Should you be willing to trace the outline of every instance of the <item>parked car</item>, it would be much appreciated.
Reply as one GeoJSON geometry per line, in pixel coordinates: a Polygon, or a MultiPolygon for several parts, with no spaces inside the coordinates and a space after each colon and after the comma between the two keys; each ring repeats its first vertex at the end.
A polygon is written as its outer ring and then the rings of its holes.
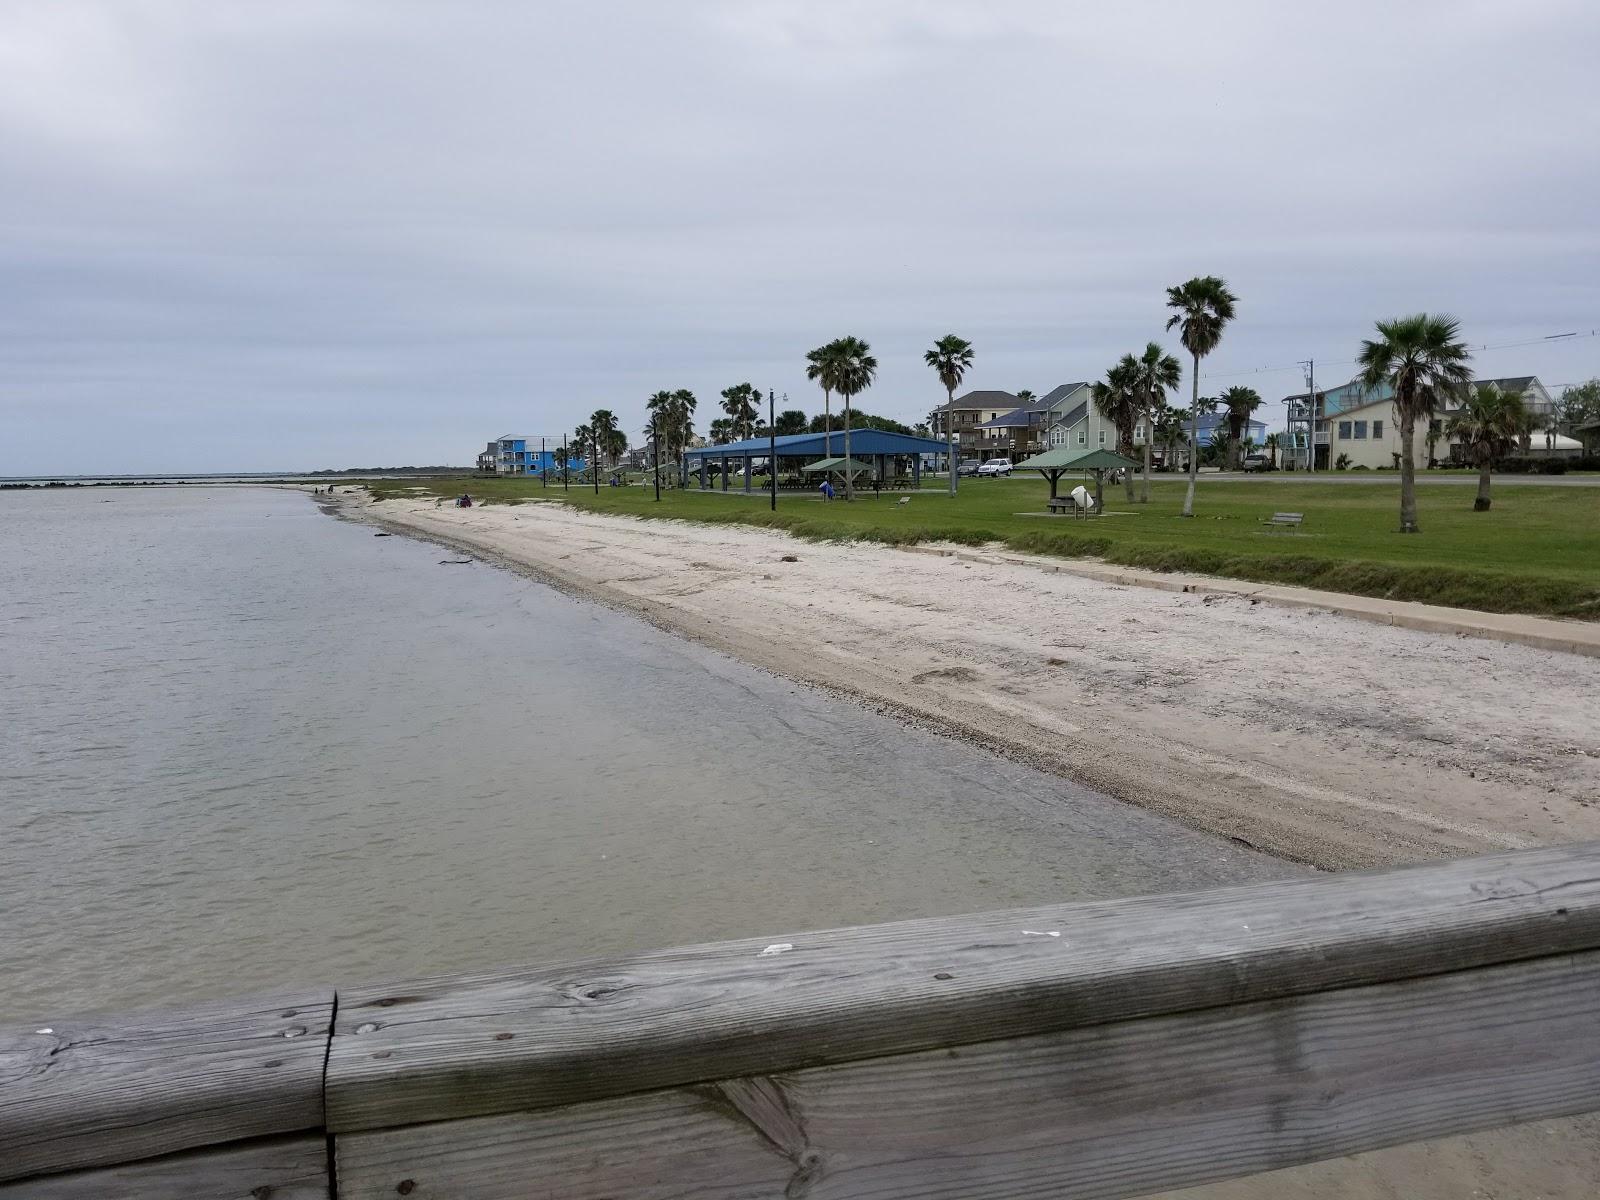
{"type": "Polygon", "coordinates": [[[958,464],[958,477],[964,477],[975,476],[979,473],[980,465],[977,459],[961,459],[958,464]]]}
{"type": "Polygon", "coordinates": [[[1247,472],[1255,472],[1266,471],[1270,469],[1270,459],[1267,455],[1254,453],[1245,456],[1242,461],[1242,469],[1247,472]]]}
{"type": "Polygon", "coordinates": [[[977,469],[976,474],[981,477],[988,477],[1009,476],[1013,468],[1010,458],[995,458],[982,463],[977,469]]]}

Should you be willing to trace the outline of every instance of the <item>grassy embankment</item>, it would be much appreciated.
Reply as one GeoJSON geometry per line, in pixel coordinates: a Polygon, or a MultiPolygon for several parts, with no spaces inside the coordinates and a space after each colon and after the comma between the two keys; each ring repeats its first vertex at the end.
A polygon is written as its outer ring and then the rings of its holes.
{"type": "Polygon", "coordinates": [[[378,496],[456,495],[464,488],[494,504],[549,499],[606,512],[780,528],[800,537],[822,540],[866,540],[892,544],[945,541],[969,544],[1000,543],[1018,551],[1097,558],[1123,565],[1212,575],[1494,611],[1600,618],[1600,488],[1519,486],[1514,478],[1496,482],[1493,510],[1474,514],[1471,486],[1419,486],[1419,536],[1398,535],[1398,485],[1201,481],[1194,520],[1180,517],[1183,481],[1158,479],[1149,505],[1127,505],[1120,487],[1106,489],[1108,515],[1092,521],[1024,515],[1041,511],[1048,487],[1036,475],[1005,480],[962,480],[958,499],[928,488],[900,506],[895,495],[826,504],[809,494],[780,493],[778,513],[769,512],[766,494],[666,492],[658,505],[649,487],[545,489],[534,479],[420,480],[374,488],[378,496]],[[1302,511],[1306,522],[1298,532],[1267,530],[1260,522],[1274,511],[1302,511]]]}

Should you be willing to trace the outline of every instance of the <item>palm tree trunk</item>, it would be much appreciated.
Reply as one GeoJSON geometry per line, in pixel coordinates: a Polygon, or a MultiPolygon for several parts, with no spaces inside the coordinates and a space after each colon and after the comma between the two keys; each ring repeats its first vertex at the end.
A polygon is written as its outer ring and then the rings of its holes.
{"type": "Polygon", "coordinates": [[[1416,516],[1415,471],[1414,454],[1415,420],[1408,415],[1408,410],[1397,405],[1401,415],[1401,437],[1402,447],[1400,465],[1401,496],[1400,505],[1400,533],[1419,533],[1416,516]]]}
{"type": "Polygon", "coordinates": [[[955,435],[953,423],[953,387],[947,387],[947,407],[945,417],[947,432],[947,465],[949,472],[949,493],[952,498],[956,497],[958,485],[958,474],[955,453],[955,435]]]}
{"type": "Polygon", "coordinates": [[[844,397],[844,407],[845,427],[844,431],[845,485],[845,498],[847,502],[853,500],[853,473],[851,469],[851,451],[850,428],[851,423],[850,402],[850,397],[847,392],[844,397]]]}
{"type": "Polygon", "coordinates": [[[1198,354],[1193,354],[1193,361],[1191,426],[1189,453],[1187,490],[1181,516],[1192,518],[1198,465],[1198,354]]]}
{"type": "Polygon", "coordinates": [[[1480,461],[1480,469],[1477,493],[1474,504],[1474,511],[1480,512],[1491,510],[1491,483],[1492,459],[1485,455],[1480,461]]]}
{"type": "Polygon", "coordinates": [[[1152,445],[1155,434],[1154,416],[1152,411],[1147,410],[1144,415],[1145,435],[1143,439],[1143,465],[1140,503],[1149,503],[1152,462],[1152,445]]]}
{"type": "MultiPolygon", "coordinates": [[[[1133,453],[1132,440],[1132,430],[1131,425],[1125,430],[1119,430],[1119,438],[1118,453],[1131,458],[1133,453]]],[[[1135,502],[1134,481],[1133,472],[1125,469],[1124,474],[1125,494],[1126,502],[1131,505],[1135,502]]]]}

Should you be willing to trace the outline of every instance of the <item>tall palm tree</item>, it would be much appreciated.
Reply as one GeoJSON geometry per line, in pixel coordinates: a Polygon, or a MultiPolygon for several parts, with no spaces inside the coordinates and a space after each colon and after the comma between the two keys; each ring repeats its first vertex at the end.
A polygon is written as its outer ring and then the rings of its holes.
{"type": "Polygon", "coordinates": [[[1519,391],[1504,392],[1492,385],[1479,385],[1468,394],[1461,408],[1450,417],[1443,428],[1446,435],[1459,441],[1479,466],[1479,482],[1473,511],[1489,511],[1491,507],[1491,472],[1496,459],[1515,450],[1534,426],[1535,420],[1526,407],[1524,395],[1519,391]]]}
{"type": "Polygon", "coordinates": [[[1414,441],[1416,422],[1430,418],[1451,395],[1460,395],[1470,381],[1470,354],[1459,338],[1459,321],[1447,316],[1421,313],[1376,323],[1378,338],[1364,340],[1358,357],[1359,381],[1369,391],[1387,382],[1393,390],[1402,446],[1400,458],[1401,494],[1400,533],[1419,533],[1416,512],[1414,441]]]}
{"type": "Polygon", "coordinates": [[[713,445],[724,445],[736,439],[730,417],[712,419],[708,427],[708,437],[713,445]]]}
{"type": "Polygon", "coordinates": [[[1237,469],[1240,452],[1244,445],[1246,425],[1250,417],[1263,403],[1262,398],[1253,388],[1235,385],[1225,390],[1220,397],[1220,403],[1225,410],[1230,443],[1230,467],[1237,469]]]}
{"type": "Polygon", "coordinates": [[[1157,433],[1164,450],[1164,466],[1169,471],[1175,458],[1176,448],[1183,438],[1185,413],[1182,409],[1168,404],[1157,419],[1157,433]]]}
{"type": "Polygon", "coordinates": [[[1270,469],[1276,470],[1278,465],[1277,455],[1280,448],[1283,444],[1283,436],[1275,432],[1267,435],[1262,444],[1263,448],[1268,452],[1270,469]]]}
{"type": "MultiPolygon", "coordinates": [[[[1139,361],[1129,353],[1107,370],[1105,379],[1091,384],[1091,399],[1102,418],[1110,422],[1117,430],[1119,452],[1131,454],[1132,433],[1140,403],[1136,390],[1139,361]]],[[[1126,499],[1130,504],[1134,499],[1132,474],[1125,476],[1126,499]]]]}
{"type": "Polygon", "coordinates": [[[851,467],[851,400],[874,383],[878,362],[871,354],[869,344],[855,336],[847,336],[834,343],[833,374],[834,389],[845,399],[844,417],[845,496],[847,501],[853,499],[853,474],[851,467]]]}
{"type": "MultiPolygon", "coordinates": [[[[1167,407],[1167,393],[1177,388],[1181,380],[1181,366],[1174,357],[1165,353],[1157,342],[1149,342],[1142,355],[1136,359],[1129,355],[1122,361],[1132,364],[1131,384],[1139,415],[1145,427],[1146,435],[1143,440],[1143,466],[1141,503],[1149,503],[1152,450],[1155,424],[1159,416],[1167,407]]],[[[1133,453],[1130,442],[1129,457],[1133,453]]],[[[1129,494],[1131,500],[1131,477],[1129,494]]]]}
{"type": "Polygon", "coordinates": [[[961,384],[974,359],[974,351],[971,343],[956,335],[950,334],[940,338],[924,356],[925,363],[934,369],[939,380],[947,392],[947,405],[944,416],[947,438],[947,463],[949,470],[949,493],[953,497],[957,494],[958,474],[955,445],[953,400],[955,391],[961,384]]]}
{"type": "Polygon", "coordinates": [[[831,457],[831,414],[830,405],[832,392],[836,390],[839,341],[835,341],[808,352],[806,374],[808,380],[819,383],[824,392],[824,418],[825,458],[831,457]]]}
{"type": "Polygon", "coordinates": [[[1191,429],[1188,481],[1182,516],[1192,517],[1198,465],[1199,361],[1218,345],[1226,324],[1233,319],[1236,298],[1228,289],[1224,280],[1214,276],[1194,277],[1181,285],[1167,288],[1167,306],[1175,311],[1166,324],[1167,329],[1180,328],[1180,341],[1193,357],[1191,429]]]}
{"type": "Polygon", "coordinates": [[[1029,389],[1022,389],[1015,393],[1016,398],[1019,402],[1019,407],[1025,407],[1030,404],[1035,398],[1035,394],[1029,389]]]}
{"type": "Polygon", "coordinates": [[[732,440],[745,440],[754,437],[759,414],[760,394],[751,383],[745,382],[725,389],[721,392],[723,412],[727,414],[732,440]]]}

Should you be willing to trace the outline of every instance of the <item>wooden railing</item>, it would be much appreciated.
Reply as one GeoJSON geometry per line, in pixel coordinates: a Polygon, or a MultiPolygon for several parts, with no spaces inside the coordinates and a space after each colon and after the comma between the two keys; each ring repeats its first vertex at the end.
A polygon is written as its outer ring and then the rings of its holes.
{"type": "Polygon", "coordinates": [[[310,989],[141,1017],[46,1021],[0,1036],[0,1197],[246,1197],[435,1198],[882,1197],[1131,1196],[1423,1139],[1600,1108],[1600,843],[1206,892],[898,923],[394,985],[310,989]]]}

